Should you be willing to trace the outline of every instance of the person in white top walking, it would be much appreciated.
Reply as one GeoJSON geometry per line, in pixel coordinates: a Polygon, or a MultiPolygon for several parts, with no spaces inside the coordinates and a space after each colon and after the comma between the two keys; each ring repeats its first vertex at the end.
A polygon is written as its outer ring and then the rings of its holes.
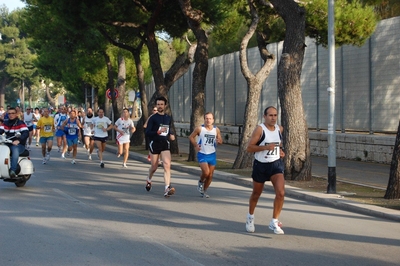
{"type": "Polygon", "coordinates": [[[27,150],[30,150],[31,142],[32,144],[33,129],[34,125],[33,123],[38,121],[32,112],[30,107],[27,107],[26,110],[27,111],[23,113],[23,120],[28,128],[29,132],[29,135],[28,140],[26,146],[27,150]]]}
{"type": "Polygon", "coordinates": [[[36,121],[33,122],[33,138],[37,139],[36,140],[36,146],[40,146],[39,145],[40,129],[37,129],[37,123],[39,120],[41,116],[41,114],[39,108],[36,107],[33,114],[36,120],[36,121]]]}
{"type": "Polygon", "coordinates": [[[267,181],[271,181],[275,191],[275,197],[273,207],[273,212],[272,219],[269,225],[269,229],[273,230],[275,234],[284,234],[284,232],[281,228],[282,224],[278,220],[280,214],[283,207],[285,190],[284,167],[282,159],[285,155],[283,151],[281,138],[282,138],[283,127],[276,124],[277,122],[277,109],[271,105],[264,110],[264,123],[257,126],[253,132],[248,144],[247,151],[250,152],[254,152],[255,159],[253,165],[252,180],[253,178],[253,190],[249,200],[249,213],[247,214],[246,229],[249,232],[255,232],[254,219],[254,213],[256,206],[264,188],[264,183],[267,181]]]}
{"type": "Polygon", "coordinates": [[[87,149],[88,160],[92,160],[91,154],[92,154],[94,147],[93,131],[93,127],[92,125],[95,118],[93,114],[93,112],[92,108],[88,108],[85,116],[82,123],[83,129],[83,139],[85,147],[86,151],[87,149]]]}
{"type": "Polygon", "coordinates": [[[94,141],[98,149],[98,156],[100,160],[100,167],[104,169],[103,154],[106,146],[106,142],[108,139],[108,131],[112,129],[113,127],[112,122],[108,117],[104,116],[104,110],[99,108],[98,112],[98,116],[92,121],[94,123],[92,124],[94,131],[94,141]]]}
{"type": "Polygon", "coordinates": [[[130,118],[129,109],[125,108],[124,107],[122,117],[117,120],[114,127],[117,133],[116,139],[117,141],[118,146],[118,150],[117,157],[120,157],[123,153],[123,167],[125,168],[127,167],[126,163],[129,155],[130,139],[130,135],[134,133],[136,129],[133,122],[130,118]]]}
{"type": "Polygon", "coordinates": [[[214,171],[217,163],[216,156],[216,148],[217,144],[222,144],[222,140],[220,130],[213,125],[214,121],[214,116],[211,112],[207,112],[204,116],[204,125],[196,127],[189,137],[189,139],[192,144],[197,152],[197,157],[202,173],[198,182],[198,191],[201,193],[202,197],[209,198],[209,195],[207,194],[207,190],[210,185],[212,181],[214,171]]]}

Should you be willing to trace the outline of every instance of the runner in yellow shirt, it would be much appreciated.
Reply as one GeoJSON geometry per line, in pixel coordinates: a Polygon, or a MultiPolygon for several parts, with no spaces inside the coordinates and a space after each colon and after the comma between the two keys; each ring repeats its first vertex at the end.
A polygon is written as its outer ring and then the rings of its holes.
{"type": "Polygon", "coordinates": [[[39,120],[37,123],[37,129],[40,129],[40,141],[39,141],[42,147],[42,150],[43,160],[42,164],[46,164],[50,159],[50,152],[52,148],[53,144],[53,139],[55,130],[54,123],[54,118],[50,116],[49,115],[49,111],[46,107],[44,110],[43,108],[43,115],[39,120]],[[46,148],[47,145],[47,150],[46,148]]]}

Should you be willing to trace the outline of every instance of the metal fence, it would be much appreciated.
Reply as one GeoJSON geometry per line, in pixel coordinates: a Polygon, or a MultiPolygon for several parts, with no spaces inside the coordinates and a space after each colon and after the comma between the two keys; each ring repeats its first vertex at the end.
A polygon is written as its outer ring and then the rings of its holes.
{"type": "MultiPolygon", "coordinates": [[[[374,34],[362,47],[344,46],[336,49],[336,129],[342,131],[381,132],[396,133],[400,115],[400,17],[390,18],[379,23],[374,34]]],[[[247,84],[240,70],[239,57],[239,51],[210,59],[205,91],[205,110],[215,113],[215,123],[222,125],[242,125],[243,121],[247,94],[247,84]]],[[[302,75],[302,96],[306,119],[310,129],[327,129],[329,112],[327,87],[329,83],[328,52],[324,47],[316,45],[313,40],[307,38],[302,75]]],[[[191,91],[193,64],[189,71],[173,85],[169,93],[169,99],[175,122],[190,123],[191,103],[191,91]]],[[[259,106],[260,122],[262,118],[262,112],[265,107],[271,105],[279,107],[279,102],[277,88],[277,66],[275,66],[267,80],[264,82],[259,106]]],[[[248,49],[248,60],[253,73],[260,69],[263,63],[256,48],[248,49]]],[[[268,49],[276,55],[279,63],[283,42],[268,45],[268,49]]],[[[154,94],[154,84],[149,84],[146,88],[148,95],[154,94]]]]}

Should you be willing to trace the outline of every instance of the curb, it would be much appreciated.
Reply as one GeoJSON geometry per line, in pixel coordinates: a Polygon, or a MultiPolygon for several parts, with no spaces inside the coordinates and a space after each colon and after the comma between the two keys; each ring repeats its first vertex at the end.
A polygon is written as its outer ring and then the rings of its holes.
{"type": "MultiPolygon", "coordinates": [[[[390,209],[382,207],[360,203],[346,199],[342,196],[338,194],[326,194],[315,192],[306,191],[292,186],[285,185],[285,196],[301,200],[308,201],[331,207],[338,209],[352,212],[375,217],[395,221],[400,222],[400,211],[390,209]]],[[[213,177],[220,180],[232,182],[237,185],[248,187],[252,187],[252,182],[250,177],[245,177],[230,173],[226,173],[215,169],[213,177]]],[[[201,172],[200,167],[188,166],[175,162],[173,162],[170,169],[200,176],[201,172]]],[[[141,162],[148,163],[147,159],[144,155],[130,151],[129,158],[141,162]]],[[[272,184],[268,182],[265,184],[264,191],[274,192],[272,184]]],[[[106,146],[106,151],[112,152],[116,152],[116,147],[109,145],[106,146]]]]}

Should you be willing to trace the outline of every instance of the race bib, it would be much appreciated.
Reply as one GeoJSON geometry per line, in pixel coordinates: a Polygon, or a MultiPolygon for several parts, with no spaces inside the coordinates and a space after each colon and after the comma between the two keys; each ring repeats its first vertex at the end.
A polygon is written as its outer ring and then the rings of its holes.
{"type": "Polygon", "coordinates": [[[204,135],[205,139],[205,143],[203,144],[208,145],[214,145],[215,141],[215,135],[210,134],[206,134],[204,135]]]}
{"type": "Polygon", "coordinates": [[[71,135],[76,135],[76,129],[74,128],[69,128],[68,130],[68,134],[71,135]]]}
{"type": "Polygon", "coordinates": [[[167,136],[169,132],[169,125],[160,125],[159,129],[160,133],[161,131],[160,136],[167,136]]]}
{"type": "Polygon", "coordinates": [[[50,125],[44,125],[44,132],[52,132],[52,126],[50,125]]]}
{"type": "MultiPolygon", "coordinates": [[[[273,150],[268,150],[266,153],[265,158],[271,159],[275,160],[280,158],[280,148],[279,143],[275,143],[275,146],[273,150]]],[[[266,146],[270,144],[271,143],[267,143],[265,144],[266,146]]]]}

